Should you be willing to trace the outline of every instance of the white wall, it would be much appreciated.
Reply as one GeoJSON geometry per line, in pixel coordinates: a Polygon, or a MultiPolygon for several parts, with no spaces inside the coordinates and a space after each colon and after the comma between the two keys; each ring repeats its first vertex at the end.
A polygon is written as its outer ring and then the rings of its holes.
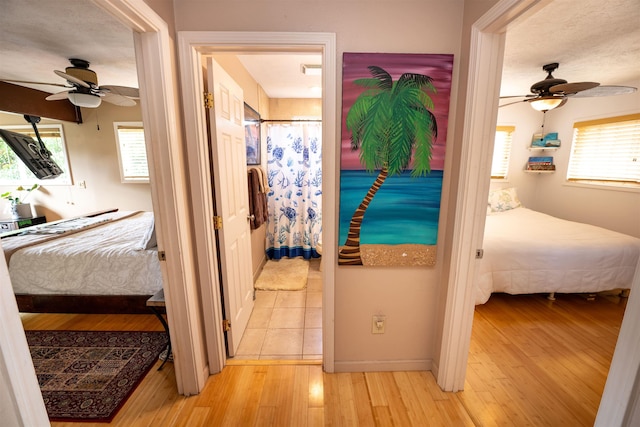
{"type": "MultiPolygon", "coordinates": [[[[53,181],[43,181],[42,188],[33,193],[29,200],[34,206],[38,215],[46,215],[48,221],[77,216],[103,209],[118,208],[122,210],[139,210],[152,211],[150,184],[125,184],[121,183],[113,121],[142,121],[140,107],[119,107],[104,103],[97,109],[82,109],[83,123],[79,124],[43,118],[40,124],[62,124],[74,185],[58,185],[53,181]],[[81,188],[77,185],[80,180],[86,182],[86,188],[81,188]]],[[[0,125],[28,125],[21,115],[0,112],[0,125]]],[[[9,203],[2,199],[0,209],[0,217],[10,217],[9,203]]],[[[14,190],[16,186],[0,186],[0,192],[14,190]]]]}
{"type": "MultiPolygon", "coordinates": [[[[622,189],[611,187],[601,187],[573,184],[566,181],[567,169],[570,156],[574,122],[610,117],[640,112],[640,91],[633,94],[593,98],[572,98],[562,107],[546,113],[544,132],[558,132],[561,145],[559,151],[543,152],[528,151],[527,147],[534,132],[539,132],[542,121],[542,113],[536,112],[526,103],[504,107],[499,110],[498,125],[511,124],[516,126],[508,182],[500,186],[515,186],[525,206],[532,209],[570,220],[592,224],[640,238],[640,188],[632,189],[622,189]],[[527,158],[533,155],[553,155],[556,166],[556,172],[552,174],[530,174],[523,171],[527,158]]],[[[623,84],[640,88],[640,80],[623,84]]]]}
{"type": "MultiPolygon", "coordinates": [[[[312,0],[303,2],[248,1],[236,6],[224,1],[196,1],[184,0],[174,5],[176,31],[230,31],[331,32],[336,34],[338,53],[338,100],[341,92],[341,60],[343,52],[430,53],[454,53],[454,75],[447,147],[448,153],[453,153],[453,145],[455,121],[452,117],[455,110],[463,29],[464,1],[395,1],[387,0],[374,2],[354,1],[349,2],[312,0]]],[[[435,335],[437,316],[437,303],[440,293],[442,267],[446,249],[440,242],[437,265],[432,268],[390,268],[336,267],[335,284],[335,370],[429,368],[435,355],[435,335]],[[371,335],[371,316],[380,313],[387,315],[386,334],[371,335]]],[[[324,188],[324,194],[337,199],[339,188],[324,188]]],[[[440,214],[443,219],[454,214],[445,203],[440,214]]],[[[340,141],[340,135],[324,135],[331,141],[340,141]]],[[[486,6],[485,10],[495,2],[468,1],[486,6]]],[[[444,242],[444,220],[441,224],[440,240],[444,242]]],[[[446,178],[443,193],[448,193],[448,174],[446,178]]],[[[153,8],[155,2],[147,0],[153,8]]]]}

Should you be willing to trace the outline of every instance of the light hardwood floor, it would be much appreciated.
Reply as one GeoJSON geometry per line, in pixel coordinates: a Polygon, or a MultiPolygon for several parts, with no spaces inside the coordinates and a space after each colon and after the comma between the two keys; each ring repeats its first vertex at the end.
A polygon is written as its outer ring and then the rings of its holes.
{"type": "MultiPolygon", "coordinates": [[[[593,425],[625,307],[626,300],[615,297],[599,297],[594,301],[587,301],[579,296],[561,296],[553,303],[540,296],[519,296],[493,295],[487,304],[476,307],[465,390],[457,393],[442,393],[430,372],[398,372],[325,374],[317,363],[299,364],[289,361],[259,361],[226,367],[222,373],[210,377],[203,392],[196,396],[187,397],[176,395],[173,366],[169,362],[162,371],[152,370],[110,424],[120,426],[367,426],[586,426],[593,425]]],[[[90,329],[161,330],[159,323],[153,316],[22,315],[25,329],[90,329]]],[[[104,424],[74,423],[53,423],[52,426],[104,426],[104,424]]]]}

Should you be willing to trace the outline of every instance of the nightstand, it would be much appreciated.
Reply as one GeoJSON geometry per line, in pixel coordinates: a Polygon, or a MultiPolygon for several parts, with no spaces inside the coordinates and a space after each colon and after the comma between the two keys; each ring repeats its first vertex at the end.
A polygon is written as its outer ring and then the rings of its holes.
{"type": "Polygon", "coordinates": [[[20,229],[35,225],[38,225],[46,223],[46,216],[36,216],[38,217],[15,219],[10,219],[0,220],[0,233],[17,230],[20,229]]]}

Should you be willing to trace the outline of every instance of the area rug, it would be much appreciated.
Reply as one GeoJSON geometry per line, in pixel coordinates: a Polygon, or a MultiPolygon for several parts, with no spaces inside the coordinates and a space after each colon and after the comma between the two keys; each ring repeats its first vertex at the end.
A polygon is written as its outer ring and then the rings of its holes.
{"type": "Polygon", "coordinates": [[[301,258],[283,258],[279,260],[268,260],[258,278],[255,284],[255,289],[264,290],[301,290],[306,286],[309,266],[309,262],[301,258]]]}
{"type": "Polygon", "coordinates": [[[110,422],[156,361],[161,351],[167,346],[167,336],[165,332],[87,331],[26,331],[27,340],[46,408],[51,421],[110,422]]]}

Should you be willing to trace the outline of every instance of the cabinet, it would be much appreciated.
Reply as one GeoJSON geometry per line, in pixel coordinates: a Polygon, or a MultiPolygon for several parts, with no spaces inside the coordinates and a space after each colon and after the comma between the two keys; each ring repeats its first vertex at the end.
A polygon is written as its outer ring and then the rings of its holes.
{"type": "Polygon", "coordinates": [[[46,216],[38,216],[36,217],[28,218],[14,219],[0,220],[0,233],[17,230],[20,229],[35,225],[38,225],[46,223],[46,216]]]}

